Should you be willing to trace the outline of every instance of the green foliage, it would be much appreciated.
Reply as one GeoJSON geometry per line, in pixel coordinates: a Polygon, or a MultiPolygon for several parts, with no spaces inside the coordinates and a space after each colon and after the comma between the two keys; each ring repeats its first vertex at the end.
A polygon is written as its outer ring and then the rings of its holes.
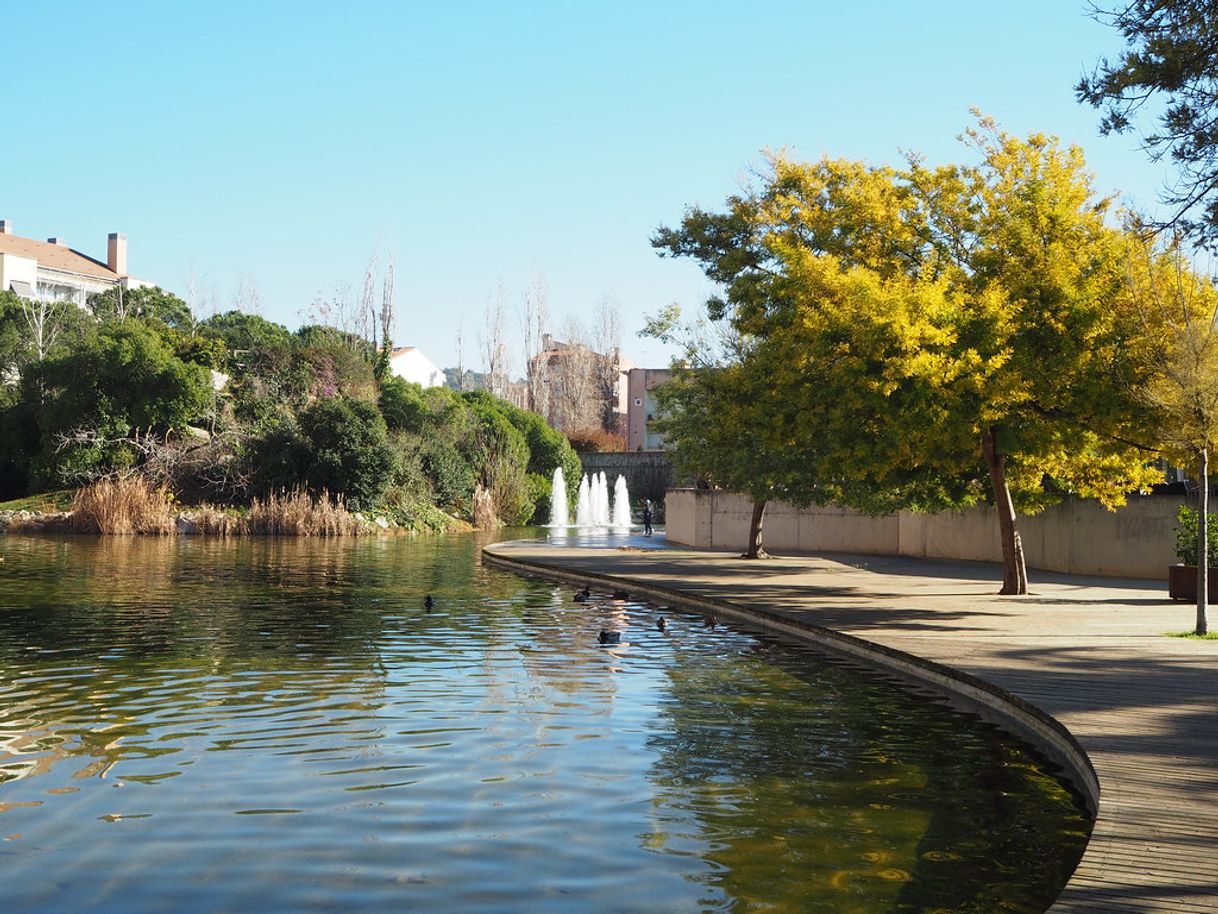
{"type": "Polygon", "coordinates": [[[294,417],[288,416],[266,424],[260,431],[248,437],[243,454],[243,461],[250,480],[250,493],[264,498],[272,494],[291,491],[300,486],[307,470],[311,446],[302,436],[294,417]]]}
{"type": "Polygon", "coordinates": [[[388,442],[385,423],[376,407],[369,403],[345,397],[319,400],[298,415],[303,440],[307,441],[309,462],[306,478],[309,485],[316,493],[325,490],[333,494],[342,494],[353,509],[362,510],[376,504],[391,482],[394,469],[394,454],[388,442]]]}
{"type": "Polygon", "coordinates": [[[465,514],[471,510],[473,493],[477,477],[469,462],[453,444],[441,439],[433,439],[426,442],[420,453],[420,465],[432,484],[434,503],[441,506],[447,506],[465,514]]]}
{"type": "Polygon", "coordinates": [[[453,441],[460,437],[464,430],[462,424],[466,410],[465,404],[454,392],[442,387],[423,388],[419,385],[397,377],[389,377],[381,384],[378,402],[388,427],[413,432],[417,434],[432,433],[441,434],[453,441]]]}
{"type": "Polygon", "coordinates": [[[228,311],[211,317],[199,323],[196,330],[199,334],[222,340],[230,352],[241,356],[234,356],[238,362],[247,357],[254,357],[268,350],[289,350],[293,343],[293,336],[287,328],[256,315],[235,311],[228,311]]]}
{"type": "MultiPolygon", "coordinates": [[[[1181,505],[1177,512],[1175,534],[1175,554],[1180,563],[1191,566],[1196,565],[1198,554],[1198,541],[1200,530],[1198,511],[1186,505],[1181,505]]],[[[1215,524],[1213,514],[1207,517],[1207,551],[1209,567],[1218,567],[1218,528],[1215,524]]]]}
{"type": "Polygon", "coordinates": [[[158,320],[178,330],[190,330],[195,322],[186,302],[159,287],[147,287],[136,289],[126,289],[116,286],[104,292],[88,295],[87,306],[97,319],[103,321],[130,318],[158,320]]]}
{"type": "Polygon", "coordinates": [[[0,383],[14,376],[27,359],[29,350],[28,337],[28,328],[25,324],[20,301],[16,295],[9,291],[0,291],[0,383]]]}
{"type": "Polygon", "coordinates": [[[1180,169],[1175,184],[1165,191],[1163,199],[1174,211],[1161,227],[1187,232],[1212,249],[1218,242],[1218,135],[1213,128],[1218,109],[1213,50],[1218,41],[1218,22],[1212,2],[1197,0],[1123,0],[1114,7],[1095,6],[1093,15],[1117,29],[1127,46],[1114,63],[1104,58],[1090,76],[1084,76],[1075,87],[1079,100],[1102,111],[1101,130],[1104,134],[1133,132],[1138,126],[1139,116],[1151,112],[1158,125],[1140,130],[1143,146],[1154,161],[1166,156],[1180,169]]]}
{"type": "Polygon", "coordinates": [[[208,413],[214,397],[206,369],[178,359],[161,335],[138,321],[102,323],[96,333],[68,352],[30,367],[23,379],[23,400],[36,405],[36,419],[41,435],[41,470],[43,478],[78,479],[103,466],[122,467],[132,465],[135,454],[122,440],[133,433],[163,433],[179,430],[208,413]],[[59,438],[82,429],[93,431],[99,439],[55,452],[59,438]]]}
{"type": "Polygon", "coordinates": [[[542,474],[530,473],[526,477],[526,492],[528,501],[532,508],[532,514],[524,521],[529,524],[539,525],[547,523],[552,516],[551,501],[552,478],[542,474]]]}

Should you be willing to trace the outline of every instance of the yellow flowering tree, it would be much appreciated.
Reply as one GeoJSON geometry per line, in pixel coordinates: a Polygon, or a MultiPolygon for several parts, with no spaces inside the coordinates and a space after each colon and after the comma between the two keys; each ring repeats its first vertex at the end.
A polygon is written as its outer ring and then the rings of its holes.
{"type": "Polygon", "coordinates": [[[997,509],[1004,559],[1003,594],[1026,593],[1027,579],[1016,510],[1037,510],[1067,491],[1112,505],[1157,478],[1147,463],[1141,415],[1131,394],[1138,369],[1125,344],[1132,330],[1112,305],[1124,286],[1123,235],[1104,223],[1108,201],[1096,198],[1080,152],[1041,135],[1016,139],[984,119],[964,136],[980,162],[931,168],[911,157],[902,169],[829,159],[807,165],[772,156],[769,172],[756,190],[729,199],[726,213],[690,209],[679,228],[660,230],[653,242],[669,254],[694,257],[723,291],[708,308],[757,341],[782,402],[802,417],[798,424],[816,482],[842,481],[835,497],[873,507],[886,500],[930,511],[987,498],[997,509]]]}

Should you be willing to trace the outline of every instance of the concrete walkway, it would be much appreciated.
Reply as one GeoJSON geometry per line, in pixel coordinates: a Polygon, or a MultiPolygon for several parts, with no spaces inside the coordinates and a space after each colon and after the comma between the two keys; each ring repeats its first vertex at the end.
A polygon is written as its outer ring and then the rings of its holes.
{"type": "Polygon", "coordinates": [[[1001,569],[986,564],[827,554],[748,561],[731,554],[675,549],[557,547],[539,541],[490,545],[486,558],[569,579],[613,580],[662,600],[682,595],[705,604],[739,608],[757,621],[832,630],[879,646],[885,655],[913,656],[963,672],[961,692],[976,678],[1041,710],[1065,726],[1088,756],[1100,783],[1097,822],[1083,860],[1051,912],[1218,912],[1218,642],[1163,637],[1163,632],[1191,630],[1195,608],[1167,600],[1165,583],[1077,577],[1032,571],[1029,597],[997,597],[1001,569]]]}

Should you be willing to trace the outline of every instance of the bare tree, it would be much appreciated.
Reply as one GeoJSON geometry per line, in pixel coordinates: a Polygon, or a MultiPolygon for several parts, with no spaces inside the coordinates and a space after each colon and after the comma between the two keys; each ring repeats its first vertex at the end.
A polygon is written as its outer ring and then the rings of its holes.
{"type": "Polygon", "coordinates": [[[464,347],[464,314],[459,317],[457,332],[455,340],[457,360],[457,389],[461,392],[465,391],[464,347]]]}
{"type": "Polygon", "coordinates": [[[507,383],[510,370],[509,355],[505,340],[505,311],[507,292],[501,279],[495,292],[488,295],[484,316],[484,324],[479,340],[484,366],[487,372],[487,382],[490,392],[497,397],[504,398],[506,394],[507,383]]]}
{"type": "Polygon", "coordinates": [[[621,342],[621,307],[615,296],[607,292],[598,297],[594,314],[593,347],[596,353],[594,368],[596,392],[601,408],[600,424],[603,429],[616,433],[621,432],[621,374],[620,346],[621,342]]]}
{"type": "Polygon", "coordinates": [[[30,332],[30,339],[36,360],[40,362],[45,358],[58,337],[63,325],[63,311],[65,307],[76,307],[75,305],[43,299],[30,299],[18,297],[22,312],[30,332]]]}
{"type": "Polygon", "coordinates": [[[596,375],[595,354],[587,345],[585,332],[578,318],[569,315],[564,322],[563,334],[565,344],[549,355],[548,378],[550,389],[550,407],[549,418],[552,424],[566,431],[574,431],[599,425],[600,410],[596,397],[596,375]]]}
{"type": "Polygon", "coordinates": [[[218,310],[218,302],[217,297],[205,273],[201,275],[197,266],[192,265],[185,281],[185,299],[191,313],[197,319],[203,319],[214,316],[218,310]]]}
{"type": "Polygon", "coordinates": [[[382,344],[387,350],[391,348],[395,318],[394,286],[395,278],[395,266],[393,256],[389,255],[382,283],[382,300],[379,318],[382,344]]]}
{"type": "Polygon", "coordinates": [[[548,409],[548,384],[546,378],[546,360],[541,351],[546,330],[549,323],[548,300],[548,286],[543,276],[537,272],[526,289],[520,314],[527,386],[526,408],[545,416],[548,409]]]}
{"type": "Polygon", "coordinates": [[[371,341],[375,350],[377,344],[376,329],[378,325],[375,297],[376,277],[378,270],[379,250],[375,248],[366,265],[362,291],[359,306],[358,321],[371,327],[371,341]]]}
{"type": "Polygon", "coordinates": [[[255,277],[250,271],[238,276],[234,286],[232,301],[233,309],[242,313],[256,315],[261,314],[262,304],[260,291],[255,277]]]}

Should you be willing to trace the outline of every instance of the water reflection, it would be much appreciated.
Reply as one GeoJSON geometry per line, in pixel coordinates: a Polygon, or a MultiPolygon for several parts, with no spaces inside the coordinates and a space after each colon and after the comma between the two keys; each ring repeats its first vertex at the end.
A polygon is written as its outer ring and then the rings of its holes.
{"type": "Polygon", "coordinates": [[[573,604],[570,590],[481,568],[476,536],[430,540],[0,539],[0,731],[0,911],[382,910],[396,905],[448,911],[646,910],[1031,911],[1042,909],[1081,852],[1084,822],[1064,791],[1020,748],[979,723],[803,653],[671,612],[667,631],[656,630],[657,610],[601,594],[590,604],[573,604]],[[622,644],[598,644],[601,629],[622,631],[622,644]]]}

